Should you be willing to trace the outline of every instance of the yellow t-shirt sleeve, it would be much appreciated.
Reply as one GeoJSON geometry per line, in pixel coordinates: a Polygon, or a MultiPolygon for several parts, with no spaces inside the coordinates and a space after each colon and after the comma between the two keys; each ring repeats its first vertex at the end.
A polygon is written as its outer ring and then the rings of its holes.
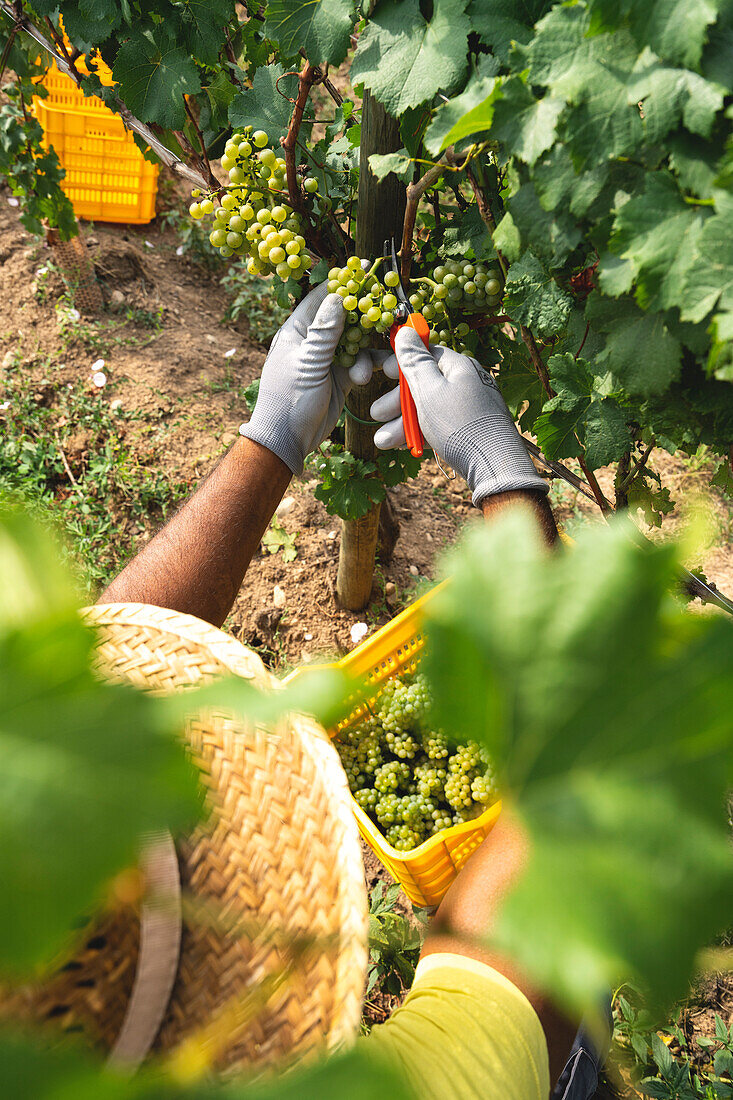
{"type": "Polygon", "coordinates": [[[550,1088],[547,1046],[540,1021],[525,995],[504,976],[487,965],[460,955],[444,953],[426,956],[418,965],[413,985],[405,1001],[385,1023],[377,1026],[359,1042],[369,1055],[390,1062],[406,1080],[418,1100],[547,1100],[550,1088]]]}

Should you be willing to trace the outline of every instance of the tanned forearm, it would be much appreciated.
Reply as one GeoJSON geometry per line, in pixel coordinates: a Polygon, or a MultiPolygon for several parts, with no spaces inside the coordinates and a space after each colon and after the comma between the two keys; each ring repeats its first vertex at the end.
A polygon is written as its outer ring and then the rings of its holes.
{"type": "Polygon", "coordinates": [[[519,502],[530,506],[535,516],[544,539],[548,545],[553,545],[559,538],[558,530],[546,494],[535,490],[515,490],[501,493],[488,497],[480,503],[485,519],[493,520],[504,510],[519,502]]]}
{"type": "Polygon", "coordinates": [[[209,476],[181,509],[105,590],[98,602],[142,602],[191,614],[220,627],[229,613],[247,568],[292,476],[287,466],[270,451],[256,443],[240,437],[209,476]]]}

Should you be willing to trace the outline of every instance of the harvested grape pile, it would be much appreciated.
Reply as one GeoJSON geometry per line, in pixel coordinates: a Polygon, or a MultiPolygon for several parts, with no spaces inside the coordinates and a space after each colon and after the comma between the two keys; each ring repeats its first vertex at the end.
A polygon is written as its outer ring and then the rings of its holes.
{"type": "Polygon", "coordinates": [[[382,830],[389,843],[397,850],[408,851],[443,829],[476,817],[498,798],[493,768],[486,752],[475,742],[451,746],[440,731],[436,732],[430,720],[431,702],[425,676],[418,674],[411,678],[393,678],[387,682],[381,694],[358,724],[342,733],[335,743],[346,772],[351,791],[359,805],[382,830]]]}

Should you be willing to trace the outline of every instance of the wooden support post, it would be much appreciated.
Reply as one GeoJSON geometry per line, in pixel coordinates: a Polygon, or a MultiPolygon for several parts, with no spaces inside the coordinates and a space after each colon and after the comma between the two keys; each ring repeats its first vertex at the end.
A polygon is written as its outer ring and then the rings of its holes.
{"type": "MultiPolygon", "coordinates": [[[[359,185],[356,240],[357,254],[363,258],[373,258],[381,254],[385,239],[393,235],[400,241],[406,203],[405,188],[395,176],[391,175],[380,181],[368,170],[368,157],[375,153],[384,154],[398,150],[402,146],[398,124],[367,91],[363,100],[360,158],[361,167],[359,185]]],[[[365,516],[357,520],[343,522],[337,582],[337,597],[342,606],[351,610],[361,610],[368,604],[372,588],[375,553],[379,530],[380,505],[376,504],[365,516]]],[[[374,427],[360,423],[346,415],[346,448],[357,457],[370,461],[375,457],[374,427]]],[[[349,395],[348,405],[360,420],[370,420],[370,404],[387,388],[383,376],[379,372],[367,386],[355,388],[349,395]]]]}

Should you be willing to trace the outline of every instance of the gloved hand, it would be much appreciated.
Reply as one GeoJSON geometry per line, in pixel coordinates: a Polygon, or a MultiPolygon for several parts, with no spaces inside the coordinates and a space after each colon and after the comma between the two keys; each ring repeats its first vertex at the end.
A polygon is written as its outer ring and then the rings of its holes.
{"type": "MultiPolygon", "coordinates": [[[[352,384],[348,369],[333,364],[335,350],[344,328],[345,314],[341,298],[334,294],[328,295],[325,281],[308,294],[275,335],[263,368],[258,398],[251,419],[240,426],[239,433],[271,450],[297,475],[302,472],[306,456],[328,437],[337,422],[352,384]]],[[[365,373],[368,354],[363,352],[351,368],[360,378],[365,373]]]]}
{"type": "MultiPolygon", "coordinates": [[[[473,495],[473,503],[478,506],[486,497],[509,490],[534,489],[547,493],[549,486],[537,472],[493,378],[475,359],[440,346],[426,347],[416,332],[406,325],[397,335],[396,346],[399,362],[416,404],[420,426],[426,440],[440,458],[465,478],[473,495]]],[[[383,450],[405,446],[405,435],[400,411],[399,386],[376,400],[371,407],[371,417],[387,423],[375,433],[375,445],[383,450]]],[[[398,378],[397,357],[391,354],[381,365],[387,377],[398,378]]]]}

